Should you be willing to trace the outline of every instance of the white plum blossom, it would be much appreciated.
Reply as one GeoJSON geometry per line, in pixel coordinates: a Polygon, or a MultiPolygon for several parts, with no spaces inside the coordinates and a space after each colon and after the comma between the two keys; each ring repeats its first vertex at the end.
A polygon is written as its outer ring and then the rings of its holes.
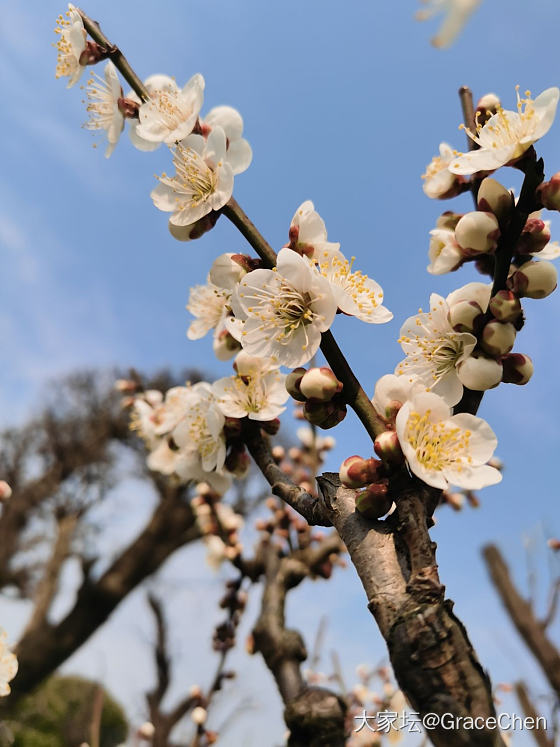
{"type": "Polygon", "coordinates": [[[18,670],[18,662],[16,657],[8,648],[6,644],[7,634],[3,629],[0,633],[0,696],[7,696],[11,690],[9,683],[15,676],[18,670]]]}
{"type": "Polygon", "coordinates": [[[152,76],[145,81],[149,94],[149,99],[140,105],[138,113],[138,123],[134,130],[134,140],[148,142],[157,145],[164,143],[170,145],[182,140],[191,134],[196,124],[203,101],[205,82],[203,76],[196,73],[180,90],[173,78],[162,75],[152,76]]]}
{"type": "Polygon", "coordinates": [[[289,234],[291,248],[314,259],[317,254],[323,257],[339,250],[341,244],[327,241],[327,232],[325,224],[320,215],[315,211],[313,201],[307,200],[297,209],[291,221],[289,234]]]}
{"type": "Polygon", "coordinates": [[[250,355],[276,359],[278,364],[293,368],[307,363],[316,353],[321,341],[321,334],[331,326],[337,309],[337,303],[328,281],[318,272],[312,263],[291,249],[285,248],[278,253],[276,270],[258,269],[247,274],[240,283],[237,292],[232,295],[232,306],[237,321],[236,325],[228,324],[228,328],[250,355]],[[239,329],[239,322],[243,322],[243,328],[239,329]]]}
{"type": "Polygon", "coordinates": [[[398,376],[394,374],[386,374],[379,379],[376,384],[372,403],[377,413],[383,417],[389,417],[389,412],[397,403],[401,406],[417,392],[425,392],[426,388],[418,380],[410,378],[406,376],[398,376]]]}
{"type": "Polygon", "coordinates": [[[399,341],[407,357],[396,366],[395,373],[417,379],[429,390],[443,397],[449,405],[458,404],[464,390],[458,375],[457,366],[471,354],[475,347],[477,341],[475,336],[468,332],[458,332],[453,329],[449,321],[448,316],[450,306],[464,300],[474,301],[480,305],[484,312],[489,305],[490,286],[480,283],[471,283],[454,292],[444,299],[436,293],[430,296],[430,311],[413,316],[406,320],[401,329],[399,341]]]}
{"type": "Polygon", "coordinates": [[[157,421],[156,412],[163,400],[163,396],[161,392],[157,390],[148,390],[135,396],[132,407],[132,412],[130,426],[131,430],[137,431],[141,438],[145,441],[147,448],[152,449],[158,444],[158,435],[156,432],[157,421]]]}
{"type": "Polygon", "coordinates": [[[418,20],[426,20],[439,13],[445,13],[444,19],[435,37],[432,38],[431,42],[433,46],[443,48],[448,47],[452,44],[467,22],[474,11],[480,4],[481,0],[421,0],[427,7],[417,12],[416,16],[418,20]]]}
{"type": "Polygon", "coordinates": [[[81,16],[74,6],[69,4],[69,9],[66,13],[66,19],[62,15],[58,15],[56,32],[59,36],[58,40],[55,45],[57,52],[56,78],[65,77],[70,78],[66,87],[71,88],[79,80],[85,69],[85,65],[80,64],[80,58],[86,47],[86,34],[81,16]]]}
{"type": "Polygon", "coordinates": [[[247,140],[242,137],[243,129],[243,120],[240,113],[235,109],[229,106],[219,106],[214,108],[206,115],[201,123],[202,127],[205,125],[211,128],[218,126],[224,130],[227,144],[226,157],[232,168],[234,176],[243,172],[249,167],[252,160],[252,150],[247,140]]]}
{"type": "Polygon", "coordinates": [[[206,382],[200,382],[191,386],[187,386],[183,402],[184,409],[183,416],[170,432],[174,441],[188,461],[199,464],[204,471],[209,472],[216,470],[221,471],[224,465],[226,452],[225,439],[223,432],[224,418],[210,384],[206,382]]]}
{"type": "Polygon", "coordinates": [[[165,212],[172,212],[170,222],[178,226],[190,225],[213,210],[219,210],[231,197],[233,190],[233,172],[231,166],[226,160],[226,139],[222,127],[215,127],[206,140],[200,135],[191,134],[175,147],[173,162],[177,173],[172,177],[162,174],[157,187],[152,191],[151,196],[156,207],[165,212]]]}
{"type": "Polygon", "coordinates": [[[454,157],[454,151],[447,143],[442,142],[439,147],[439,156],[434,156],[431,161],[422,177],[423,181],[423,191],[430,199],[440,199],[455,196],[457,184],[464,180],[449,171],[448,167],[454,157]]]}
{"type": "Polygon", "coordinates": [[[228,307],[231,295],[231,291],[216,286],[211,281],[206,284],[194,286],[190,290],[189,300],[186,307],[191,314],[196,317],[187,330],[187,338],[193,340],[202,338],[212,329],[217,330],[218,334],[223,328],[223,322],[228,313],[228,307]]]}
{"type": "Polygon", "coordinates": [[[279,373],[277,364],[270,359],[260,358],[248,355],[245,351],[241,351],[237,356],[235,361],[236,375],[220,379],[214,383],[212,387],[220,408],[224,415],[235,418],[242,418],[247,417],[253,420],[266,421],[275,419],[286,409],[284,405],[289,396],[285,384],[285,375],[279,373]]]}
{"type": "Polygon", "coordinates": [[[379,284],[360,271],[352,271],[353,260],[349,261],[340,251],[332,252],[325,250],[316,250],[313,256],[320,274],[328,280],[339,309],[347,315],[355,316],[362,321],[374,324],[381,324],[390,321],[394,315],[382,305],[383,299],[383,290],[379,284]]]}
{"type": "Polygon", "coordinates": [[[436,228],[430,231],[430,236],[429,255],[430,263],[427,267],[427,271],[431,274],[435,275],[439,275],[454,271],[460,266],[463,260],[463,256],[459,247],[455,239],[455,231],[444,228],[436,228]]]}
{"type": "Polygon", "coordinates": [[[449,166],[450,172],[461,175],[467,175],[482,171],[492,171],[520,158],[530,146],[546,134],[553,123],[560,94],[560,88],[552,87],[545,90],[533,100],[530,96],[530,92],[526,91],[526,98],[521,98],[517,89],[517,112],[500,108],[483,125],[477,124],[476,133],[472,133],[467,127],[466,132],[478,147],[468,153],[458,154],[449,166]]]}
{"type": "Polygon", "coordinates": [[[105,130],[108,142],[105,157],[109,157],[113,151],[124,127],[124,117],[119,107],[119,100],[122,96],[122,90],[116,69],[112,62],[108,61],[104,70],[104,80],[99,76],[93,73],[87,87],[87,110],[90,116],[89,120],[84,126],[91,130],[105,130]]]}
{"type": "Polygon", "coordinates": [[[396,428],[400,444],[411,471],[418,477],[432,487],[446,489],[452,484],[465,489],[476,490],[499,482],[502,478],[500,471],[486,464],[493,455],[498,440],[489,425],[482,419],[467,413],[453,415],[450,406],[440,397],[432,393],[416,393],[400,409],[396,418],[396,428]]]}

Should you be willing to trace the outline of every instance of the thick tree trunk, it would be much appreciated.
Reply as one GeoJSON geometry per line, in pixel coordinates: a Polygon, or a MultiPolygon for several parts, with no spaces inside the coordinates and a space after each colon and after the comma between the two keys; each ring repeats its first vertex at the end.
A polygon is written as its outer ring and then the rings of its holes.
{"type": "Polygon", "coordinates": [[[428,523],[440,493],[415,480],[405,479],[397,493],[397,510],[385,521],[366,520],[355,508],[355,491],[340,486],[338,475],[329,473],[318,478],[323,496],[327,515],[345,543],[367,595],[369,607],[387,644],[397,681],[413,708],[423,717],[434,714],[434,727],[427,733],[436,747],[505,747],[498,728],[486,727],[487,720],[495,717],[490,680],[478,661],[465,629],[452,611],[453,603],[444,599],[444,588],[439,581],[435,556],[436,545],[429,538],[428,523]],[[479,719],[480,728],[471,728],[468,720],[462,724],[459,719],[479,719]],[[450,729],[440,722],[443,717],[450,724],[452,718],[459,728],[450,729]]]}

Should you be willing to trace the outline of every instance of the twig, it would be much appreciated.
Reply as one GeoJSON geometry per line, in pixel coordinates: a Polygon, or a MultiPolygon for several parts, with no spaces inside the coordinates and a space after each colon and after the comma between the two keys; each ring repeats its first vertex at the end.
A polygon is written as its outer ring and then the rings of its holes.
{"type": "Polygon", "coordinates": [[[533,719],[534,728],[530,731],[538,747],[554,747],[554,741],[548,739],[546,731],[540,725],[542,717],[538,713],[531,700],[527,689],[524,682],[520,681],[515,684],[515,691],[524,713],[527,718],[533,719]]]}

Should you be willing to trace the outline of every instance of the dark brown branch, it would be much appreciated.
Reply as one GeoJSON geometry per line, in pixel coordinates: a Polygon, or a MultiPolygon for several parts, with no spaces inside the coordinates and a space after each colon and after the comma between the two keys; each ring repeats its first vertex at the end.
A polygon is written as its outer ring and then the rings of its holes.
{"type": "Polygon", "coordinates": [[[538,713],[532,702],[525,684],[521,680],[515,684],[515,691],[524,713],[527,718],[533,719],[534,727],[530,732],[538,747],[554,747],[554,739],[548,739],[546,729],[542,728],[540,719],[542,718],[538,713]]]}
{"type": "Polygon", "coordinates": [[[560,698],[560,652],[548,637],[542,624],[538,619],[531,604],[520,595],[511,578],[508,567],[499,549],[493,545],[487,545],[483,550],[483,556],[493,584],[497,591],[514,625],[526,644],[533,654],[540,665],[551,686],[560,698]]]}
{"type": "Polygon", "coordinates": [[[162,479],[159,484],[162,498],[156,507],[147,525],[134,541],[124,550],[98,580],[94,581],[86,576],[79,590],[73,608],[57,625],[45,623],[22,637],[17,646],[19,665],[18,673],[12,684],[12,694],[10,701],[30,691],[81,646],[134,588],[159,568],[175,550],[200,537],[193,513],[184,496],[184,490],[172,487],[162,479]]]}
{"type": "Polygon", "coordinates": [[[341,698],[327,689],[307,685],[301,673],[300,665],[307,657],[306,647],[298,631],[287,629],[285,623],[285,606],[287,592],[296,586],[333,553],[341,551],[340,538],[334,533],[320,543],[318,547],[295,552],[289,556],[281,557],[274,543],[270,542],[266,556],[265,584],[259,617],[253,631],[255,649],[261,652],[267,665],[274,677],[285,706],[284,718],[290,731],[288,746],[293,747],[317,747],[321,745],[341,747],[345,744],[344,721],[346,706],[341,698]]]}
{"type": "Polygon", "coordinates": [[[556,615],[559,599],[560,601],[560,577],[554,583],[551,590],[549,605],[547,612],[541,623],[543,629],[546,629],[553,621],[556,615]]]}
{"type": "MultiPolygon", "coordinates": [[[[397,511],[386,521],[369,521],[355,510],[355,491],[341,487],[336,474],[325,474],[318,480],[330,518],[347,548],[367,595],[369,606],[387,643],[392,664],[399,685],[414,709],[421,714],[434,713],[487,718],[495,714],[490,682],[479,662],[464,627],[452,612],[453,603],[444,599],[444,588],[439,580],[435,555],[435,545],[428,535],[428,520],[440,493],[416,481],[403,484],[398,490],[397,511]]],[[[436,729],[430,732],[430,738],[437,747],[503,747],[504,743],[497,729],[471,730],[461,728],[454,731],[436,729]]]]}
{"type": "Polygon", "coordinates": [[[273,459],[268,438],[253,421],[247,421],[244,425],[243,436],[249,452],[270,486],[273,493],[283,500],[307,520],[310,525],[331,526],[320,501],[294,483],[280,468],[273,459]]]}

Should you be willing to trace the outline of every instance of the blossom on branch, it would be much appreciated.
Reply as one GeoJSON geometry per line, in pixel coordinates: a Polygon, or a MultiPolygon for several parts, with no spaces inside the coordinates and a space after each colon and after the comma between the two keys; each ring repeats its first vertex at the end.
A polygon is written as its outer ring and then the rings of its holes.
{"type": "Polygon", "coordinates": [[[483,171],[491,171],[520,159],[529,147],[547,133],[553,123],[560,94],[560,89],[555,87],[548,88],[533,100],[528,90],[525,98],[521,98],[517,88],[517,112],[500,108],[483,124],[477,122],[476,133],[465,127],[468,135],[478,147],[477,149],[457,156],[449,166],[449,172],[460,175],[468,175],[483,171]]]}
{"type": "Polygon", "coordinates": [[[413,316],[406,320],[401,329],[399,341],[407,357],[396,366],[395,373],[419,380],[426,388],[442,397],[450,405],[455,405],[461,398],[464,389],[457,371],[458,365],[471,355],[477,341],[475,336],[469,332],[458,332],[453,328],[449,319],[450,309],[456,304],[464,301],[477,304],[482,312],[487,309],[490,296],[490,286],[480,283],[471,283],[450,294],[445,300],[437,294],[432,294],[430,298],[430,311],[413,316]]]}
{"type": "Polygon", "coordinates": [[[329,329],[333,321],[337,308],[337,302],[329,284],[310,261],[288,248],[284,248],[278,254],[276,270],[257,269],[244,276],[232,298],[232,307],[240,330],[228,325],[230,330],[249,354],[267,358],[275,358],[278,364],[293,368],[307,363],[316,353],[321,340],[321,333],[329,329]]]}
{"type": "Polygon", "coordinates": [[[84,127],[91,130],[105,130],[108,142],[105,157],[109,157],[113,151],[124,127],[124,117],[119,107],[119,100],[122,96],[122,90],[116,69],[112,62],[108,61],[105,67],[104,74],[105,80],[93,73],[86,90],[88,100],[87,107],[90,118],[84,127]]]}
{"type": "Polygon", "coordinates": [[[289,396],[285,386],[285,375],[279,373],[278,366],[273,360],[251,356],[242,350],[237,356],[235,362],[236,375],[217,380],[212,387],[213,392],[217,398],[218,406],[226,417],[241,418],[247,417],[252,420],[267,421],[275,419],[286,409],[284,405],[289,396]]]}
{"type": "Polygon", "coordinates": [[[242,137],[243,129],[243,120],[240,113],[232,107],[223,105],[214,108],[206,115],[201,123],[202,129],[208,128],[212,129],[217,126],[221,127],[224,131],[226,138],[226,159],[231,166],[234,176],[243,172],[249,167],[252,160],[252,150],[247,140],[242,137]]]}
{"type": "Polygon", "coordinates": [[[412,472],[426,483],[436,488],[446,489],[451,484],[468,489],[478,489],[500,482],[502,476],[500,472],[487,464],[497,445],[496,435],[483,419],[466,413],[452,415],[452,410],[443,399],[432,393],[417,393],[401,407],[396,418],[396,428],[402,450],[412,472]]]}
{"type": "Polygon", "coordinates": [[[429,198],[436,199],[444,199],[453,197],[459,194],[461,190],[461,186],[465,180],[461,177],[450,172],[448,167],[455,155],[455,151],[446,143],[442,142],[439,147],[439,156],[434,156],[431,161],[422,177],[423,181],[423,191],[429,198]]]}
{"type": "Polygon", "coordinates": [[[191,134],[175,147],[173,161],[177,173],[171,178],[165,173],[158,177],[160,184],[152,191],[151,196],[156,207],[165,212],[172,212],[170,222],[177,226],[188,226],[214,210],[219,210],[231,197],[233,190],[233,173],[231,165],[226,161],[226,139],[222,127],[215,127],[206,140],[200,135],[191,134]]]}
{"type": "Polygon", "coordinates": [[[203,76],[196,73],[185,85],[182,89],[178,87],[174,79],[163,75],[155,75],[147,79],[146,84],[150,97],[148,101],[141,104],[138,112],[139,122],[135,128],[133,139],[134,145],[142,141],[152,143],[157,147],[161,142],[171,145],[182,140],[193,132],[203,101],[205,82],[203,76]]]}
{"type": "Polygon", "coordinates": [[[66,19],[61,15],[57,17],[55,32],[60,36],[55,45],[57,52],[56,78],[65,77],[70,78],[66,87],[71,88],[80,78],[86,67],[79,62],[82,54],[86,48],[86,33],[81,16],[74,6],[69,4],[69,9],[66,13],[66,19]]]}
{"type": "Polygon", "coordinates": [[[308,200],[300,205],[293,217],[290,225],[289,234],[290,242],[288,246],[299,253],[315,259],[319,256],[323,257],[338,252],[341,244],[327,241],[327,232],[325,224],[320,215],[316,212],[312,201],[308,200]]]}
{"type": "Polygon", "coordinates": [[[463,263],[464,258],[455,238],[455,231],[445,228],[436,228],[430,231],[429,258],[431,263],[427,266],[427,270],[430,274],[439,275],[454,271],[463,263]]]}

